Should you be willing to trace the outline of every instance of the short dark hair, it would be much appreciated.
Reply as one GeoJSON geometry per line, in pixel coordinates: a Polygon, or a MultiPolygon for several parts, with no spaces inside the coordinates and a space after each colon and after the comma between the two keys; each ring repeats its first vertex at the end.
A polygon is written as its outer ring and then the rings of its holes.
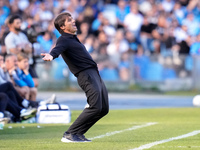
{"type": "Polygon", "coordinates": [[[21,52],[21,54],[20,52],[17,56],[18,61],[23,61],[21,60],[28,59],[29,61],[29,58],[27,54],[21,52]]]}
{"type": "Polygon", "coordinates": [[[8,23],[11,24],[13,23],[15,19],[19,19],[22,20],[20,16],[18,15],[12,15],[14,16],[10,16],[9,19],[8,23]]]}
{"type": "Polygon", "coordinates": [[[15,56],[17,57],[16,54],[8,54],[5,56],[5,60],[9,59],[10,57],[15,56]]]}
{"type": "Polygon", "coordinates": [[[58,33],[63,33],[63,31],[60,27],[64,26],[64,25],[66,18],[70,17],[71,15],[71,14],[67,12],[64,12],[60,14],[55,18],[54,23],[55,28],[60,32],[58,33]]]}

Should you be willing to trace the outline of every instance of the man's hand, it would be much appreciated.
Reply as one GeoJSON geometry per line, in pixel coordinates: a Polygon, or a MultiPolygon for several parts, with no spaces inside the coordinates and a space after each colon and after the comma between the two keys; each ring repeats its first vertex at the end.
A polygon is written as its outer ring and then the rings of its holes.
{"type": "Polygon", "coordinates": [[[28,67],[24,69],[23,68],[23,72],[27,75],[29,74],[29,67],[28,67]]]}
{"type": "Polygon", "coordinates": [[[10,76],[11,74],[12,76],[13,72],[17,69],[16,68],[14,65],[12,68],[8,70],[10,76]]]}
{"type": "Polygon", "coordinates": [[[7,71],[5,63],[2,63],[0,66],[0,68],[2,68],[5,73],[7,71]]]}
{"type": "Polygon", "coordinates": [[[41,56],[45,56],[43,58],[43,60],[48,61],[52,61],[53,59],[53,57],[48,53],[41,53],[41,56]]]}

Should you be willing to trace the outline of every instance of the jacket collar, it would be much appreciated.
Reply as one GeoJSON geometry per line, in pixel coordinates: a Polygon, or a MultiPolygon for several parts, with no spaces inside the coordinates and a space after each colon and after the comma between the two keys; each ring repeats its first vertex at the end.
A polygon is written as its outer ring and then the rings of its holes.
{"type": "Polygon", "coordinates": [[[62,33],[62,36],[66,36],[71,38],[76,37],[76,35],[67,33],[63,32],[65,33],[62,33]]]}

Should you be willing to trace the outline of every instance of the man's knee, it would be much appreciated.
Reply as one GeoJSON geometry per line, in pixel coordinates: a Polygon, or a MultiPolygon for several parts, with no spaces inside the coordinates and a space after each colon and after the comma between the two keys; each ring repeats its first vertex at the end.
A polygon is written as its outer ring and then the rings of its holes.
{"type": "Polygon", "coordinates": [[[8,101],[8,96],[4,93],[0,93],[0,101],[1,99],[3,103],[7,103],[8,101]]]}
{"type": "Polygon", "coordinates": [[[109,108],[104,108],[106,109],[103,109],[101,113],[103,117],[104,116],[107,115],[109,112],[109,108]]]}
{"type": "Polygon", "coordinates": [[[30,94],[32,94],[36,95],[37,93],[37,88],[35,87],[31,88],[30,89],[30,94]]]}
{"type": "Polygon", "coordinates": [[[109,108],[108,107],[104,108],[100,105],[96,105],[98,106],[94,108],[94,113],[96,114],[100,114],[102,117],[108,114],[109,110],[109,108]]]}
{"type": "Polygon", "coordinates": [[[10,82],[7,82],[6,81],[5,86],[7,90],[12,90],[13,86],[14,85],[10,82]]]}

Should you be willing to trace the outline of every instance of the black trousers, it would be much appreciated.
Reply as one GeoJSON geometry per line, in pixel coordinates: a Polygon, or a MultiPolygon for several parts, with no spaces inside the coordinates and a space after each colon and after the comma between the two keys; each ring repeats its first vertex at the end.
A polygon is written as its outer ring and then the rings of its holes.
{"type": "Polygon", "coordinates": [[[82,113],[80,115],[75,121],[69,128],[67,131],[68,133],[75,134],[83,134],[87,132],[97,121],[107,114],[109,110],[109,106],[108,93],[106,88],[97,70],[95,69],[88,69],[81,72],[77,75],[77,78],[79,86],[82,88],[86,95],[88,104],[89,104],[89,107],[84,109],[82,113]]]}
{"type": "MultiPolygon", "coordinates": [[[[22,104],[23,100],[24,100],[19,94],[16,90],[11,82],[7,82],[0,85],[0,92],[6,93],[9,98],[15,103],[19,105],[19,106],[24,108],[24,106],[22,104]]],[[[30,106],[37,107],[39,105],[38,102],[33,101],[29,100],[30,106]]]]}
{"type": "Polygon", "coordinates": [[[2,92],[6,93],[11,100],[15,102],[13,103],[17,103],[20,107],[23,107],[22,104],[23,99],[15,89],[12,84],[13,83],[7,82],[5,83],[0,85],[0,92],[2,92]]]}
{"type": "Polygon", "coordinates": [[[0,112],[4,112],[6,110],[10,112],[18,119],[20,118],[20,112],[22,109],[22,107],[21,107],[16,103],[9,98],[6,93],[0,92],[0,112]]]}

